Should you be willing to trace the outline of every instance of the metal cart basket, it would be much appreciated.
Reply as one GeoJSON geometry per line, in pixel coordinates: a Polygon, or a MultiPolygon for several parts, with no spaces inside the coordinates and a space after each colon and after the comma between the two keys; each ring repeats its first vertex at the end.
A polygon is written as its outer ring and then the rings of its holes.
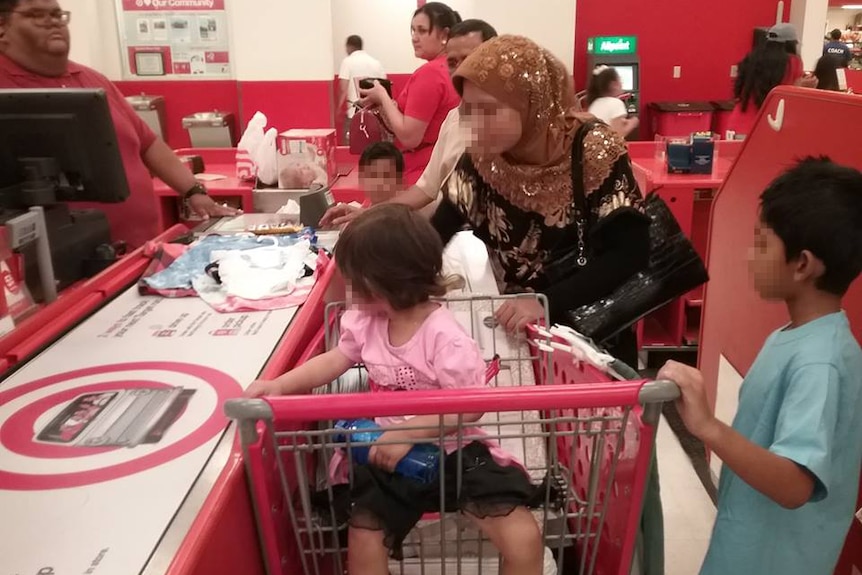
{"type": "MultiPolygon", "coordinates": [[[[508,298],[541,296],[471,296],[444,300],[462,324],[479,343],[489,363],[489,386],[479,389],[361,393],[369,383],[358,371],[309,396],[229,401],[226,414],[238,422],[261,546],[269,575],[339,575],[347,571],[347,523],[334,504],[340,483],[352,484],[352,466],[346,465],[346,477],[334,478],[327,466],[337,451],[350,463],[354,447],[370,446],[335,428],[335,421],[413,415],[485,414],[478,422],[468,423],[459,416],[456,429],[435,426],[436,443],[459,450],[472,441],[494,442],[520,463],[544,496],[534,513],[546,545],[546,573],[625,575],[630,574],[661,403],[678,397],[679,390],[673,383],[624,380],[618,374],[633,374],[566,328],[529,328],[529,340],[513,341],[494,325],[492,312],[508,298]]],[[[455,512],[425,515],[404,543],[403,560],[390,563],[391,574],[498,574],[501,561],[495,548],[467,518],[455,512]]],[[[327,346],[337,344],[340,305],[327,308],[327,346]]],[[[446,482],[441,468],[440,508],[445,508],[446,482]]],[[[459,489],[463,470],[459,461],[454,474],[459,489]]]]}

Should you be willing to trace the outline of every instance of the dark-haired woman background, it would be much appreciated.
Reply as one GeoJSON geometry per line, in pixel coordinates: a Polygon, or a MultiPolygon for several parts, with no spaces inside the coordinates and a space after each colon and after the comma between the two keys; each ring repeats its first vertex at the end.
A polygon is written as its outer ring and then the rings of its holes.
{"type": "Polygon", "coordinates": [[[821,57],[818,61],[814,71],[814,75],[817,80],[817,88],[829,91],[841,91],[839,84],[837,69],[843,67],[843,59],[834,55],[828,54],[821,57]]]}
{"type": "Polygon", "coordinates": [[[587,103],[589,113],[607,124],[624,138],[629,136],[639,125],[638,117],[629,118],[627,108],[621,97],[624,93],[621,79],[615,67],[599,66],[594,71],[587,92],[587,103]]]}
{"type": "Polygon", "coordinates": [[[458,106],[460,99],[451,82],[446,53],[450,29],[461,21],[457,13],[441,2],[428,2],[414,13],[411,25],[411,35],[415,56],[428,62],[413,73],[401,93],[394,100],[378,82],[372,89],[360,91],[360,103],[365,107],[379,107],[385,123],[396,137],[396,144],[403,154],[405,163],[404,184],[409,187],[416,183],[430,160],[434,145],[439,135],[440,129],[449,111],[458,106]]]}
{"type": "Polygon", "coordinates": [[[798,37],[796,29],[790,24],[784,23],[772,27],[767,34],[767,41],[754,49],[740,62],[734,88],[734,96],[737,103],[730,120],[730,129],[742,136],[748,135],[753,127],[760,109],[769,93],[778,85],[794,85],[808,87],[816,87],[816,78],[804,74],[802,61],[798,55],[798,37]]]}

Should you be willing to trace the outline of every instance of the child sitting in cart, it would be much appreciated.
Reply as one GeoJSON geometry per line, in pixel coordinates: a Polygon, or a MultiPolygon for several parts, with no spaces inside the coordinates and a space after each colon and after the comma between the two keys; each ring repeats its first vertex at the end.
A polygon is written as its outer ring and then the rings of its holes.
{"type": "MultiPolygon", "coordinates": [[[[443,246],[438,234],[427,220],[404,205],[384,204],[364,212],[341,234],[334,256],[347,286],[349,310],[342,316],[340,345],[272,381],[255,381],[245,394],[249,397],[302,394],[330,383],[360,362],[366,366],[374,390],[427,390],[486,386],[486,366],[476,342],[468,335],[448,309],[430,299],[444,295],[454,282],[442,276],[443,246]]],[[[442,477],[431,483],[422,483],[392,472],[415,443],[430,443],[440,435],[440,416],[430,416],[378,418],[377,424],[387,429],[378,441],[369,454],[369,465],[354,465],[348,540],[348,562],[350,574],[388,575],[388,554],[398,558],[403,541],[425,512],[440,512],[441,480],[445,488],[445,512],[460,511],[470,518],[493,543],[502,556],[505,575],[540,575],[543,571],[544,548],[539,527],[528,507],[542,504],[544,491],[532,484],[523,468],[493,442],[473,442],[458,449],[457,440],[446,441],[442,477]]],[[[454,432],[458,425],[458,415],[442,417],[446,432],[454,432]]],[[[462,414],[465,423],[477,422],[483,414],[462,414]]],[[[465,430],[465,435],[475,435],[478,430],[465,430]]]]}
{"type": "Polygon", "coordinates": [[[749,259],[754,286],[764,300],[785,302],[791,322],[770,336],[742,384],[737,414],[731,427],[715,419],[709,406],[700,371],[677,363],[668,363],[658,376],[677,382],[683,392],[678,408],[687,428],[721,459],[724,465],[719,487],[717,519],[701,575],[754,574],[808,575],[833,573],[854,514],[862,455],[862,354],[841,306],[843,297],[862,269],[862,173],[822,159],[806,159],[773,182],[761,196],[760,217],[749,259]]]}

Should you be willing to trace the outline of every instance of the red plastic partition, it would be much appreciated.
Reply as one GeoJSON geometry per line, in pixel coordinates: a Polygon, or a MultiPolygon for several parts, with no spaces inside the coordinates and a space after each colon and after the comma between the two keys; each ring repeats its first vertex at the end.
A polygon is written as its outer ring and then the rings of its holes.
{"type": "MultiPolygon", "coordinates": [[[[862,169],[862,148],[836,136],[845,132],[848,126],[862,126],[862,97],[831,92],[783,87],[774,91],[765,103],[757,123],[713,204],[708,253],[708,264],[711,280],[706,289],[701,337],[700,363],[709,387],[710,400],[714,406],[720,355],[724,356],[739,373],[746,374],[767,336],[788,320],[784,306],[762,302],[752,288],[745,263],[757,217],[760,195],[770,181],[799,158],[811,155],[826,155],[836,162],[862,169]]],[[[855,520],[837,575],[851,575],[853,566],[862,571],[862,526],[855,520]]],[[[857,280],[845,299],[845,307],[857,340],[862,336],[862,282],[857,280]]]]}

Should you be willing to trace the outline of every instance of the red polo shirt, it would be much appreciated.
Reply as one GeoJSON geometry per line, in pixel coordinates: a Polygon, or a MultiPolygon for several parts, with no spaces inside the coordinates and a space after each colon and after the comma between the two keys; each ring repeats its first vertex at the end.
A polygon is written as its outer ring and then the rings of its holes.
{"type": "Polygon", "coordinates": [[[103,89],[106,93],[130,190],[129,198],[121,204],[104,204],[74,203],[75,207],[95,207],[105,212],[110,222],[113,239],[126,241],[131,248],[139,246],[159,233],[152,176],[141,158],[158,137],[134,111],[114,84],[101,74],[92,69],[69,61],[67,73],[59,77],[48,77],[37,75],[22,68],[4,55],[0,53],[0,89],[37,89],[90,88],[103,89]]]}

